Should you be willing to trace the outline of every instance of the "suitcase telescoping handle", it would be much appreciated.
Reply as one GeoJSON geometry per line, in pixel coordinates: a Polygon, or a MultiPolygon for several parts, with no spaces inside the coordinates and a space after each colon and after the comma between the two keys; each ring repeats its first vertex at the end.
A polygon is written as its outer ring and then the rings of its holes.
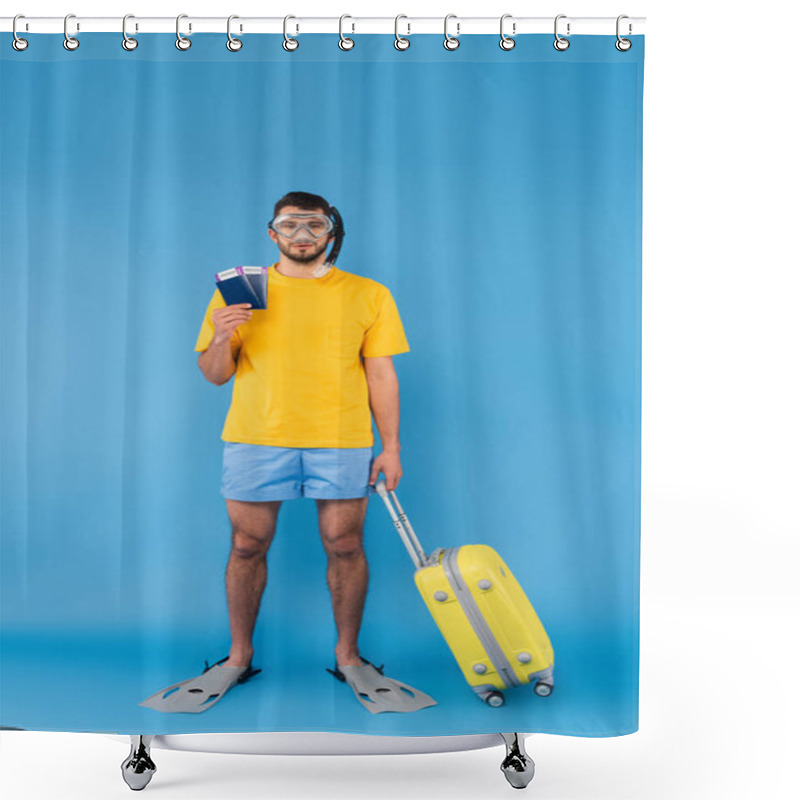
{"type": "Polygon", "coordinates": [[[386,488],[385,479],[379,479],[375,486],[375,490],[382,498],[392,518],[394,524],[412,560],[417,568],[425,566],[428,558],[411,526],[407,516],[404,512],[394,491],[386,488]],[[397,511],[393,508],[392,501],[397,505],[397,511]]]}

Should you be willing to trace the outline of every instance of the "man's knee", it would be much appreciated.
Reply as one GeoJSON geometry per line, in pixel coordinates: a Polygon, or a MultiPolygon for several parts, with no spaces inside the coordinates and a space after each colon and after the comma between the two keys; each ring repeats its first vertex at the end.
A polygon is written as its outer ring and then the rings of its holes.
{"type": "Polygon", "coordinates": [[[363,557],[363,529],[368,497],[347,499],[317,499],[319,528],[324,547],[329,557],[348,559],[363,557]]]}
{"type": "Polygon", "coordinates": [[[231,527],[233,552],[242,557],[249,557],[266,553],[275,534],[278,514],[281,505],[280,501],[270,502],[251,502],[235,501],[228,499],[227,503],[231,527]]]}
{"type": "Polygon", "coordinates": [[[356,526],[351,528],[331,534],[327,534],[323,533],[323,541],[324,547],[329,557],[334,557],[342,559],[351,559],[358,558],[364,555],[363,544],[363,536],[360,526],[356,526]]]}
{"type": "Polygon", "coordinates": [[[259,556],[266,555],[274,535],[274,531],[267,531],[265,534],[255,533],[247,529],[235,528],[232,531],[232,551],[238,556],[244,558],[249,558],[259,556]]]}

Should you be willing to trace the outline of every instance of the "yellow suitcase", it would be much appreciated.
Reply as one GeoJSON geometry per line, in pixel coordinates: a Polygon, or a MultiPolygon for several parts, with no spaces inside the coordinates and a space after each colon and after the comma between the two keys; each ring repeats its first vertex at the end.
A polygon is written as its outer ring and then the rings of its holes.
{"type": "Polygon", "coordinates": [[[376,483],[376,492],[381,496],[416,568],[415,584],[457,661],[468,683],[479,697],[494,708],[504,704],[503,689],[532,684],[539,696],[550,696],[554,686],[553,675],[554,654],[549,638],[536,612],[509,567],[492,547],[480,544],[438,549],[426,556],[394,491],[388,491],[383,478],[376,483]]]}

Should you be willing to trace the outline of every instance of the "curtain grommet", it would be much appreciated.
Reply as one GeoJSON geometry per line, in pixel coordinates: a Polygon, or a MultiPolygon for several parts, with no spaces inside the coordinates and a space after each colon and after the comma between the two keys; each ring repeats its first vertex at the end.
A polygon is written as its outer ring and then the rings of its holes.
{"type": "MultiPolygon", "coordinates": [[[[405,14],[396,15],[395,22],[395,37],[394,46],[397,50],[402,51],[407,50],[410,46],[410,39],[399,35],[398,28],[398,23],[401,18],[407,18],[405,14]]],[[[410,35],[410,23],[406,23],[408,29],[407,34],[410,35]]]]}
{"type": "Polygon", "coordinates": [[[25,18],[26,15],[18,14],[14,16],[12,24],[12,32],[13,36],[12,41],[12,45],[15,50],[21,52],[27,49],[29,44],[28,40],[18,36],[16,30],[17,20],[20,18],[25,18]]]}
{"type": "MultiPolygon", "coordinates": [[[[244,41],[231,35],[231,21],[240,17],[237,15],[229,15],[227,23],[227,39],[226,46],[229,51],[233,52],[237,52],[242,49],[244,41]]],[[[241,31],[241,25],[240,27],[240,33],[241,31]]]]}
{"type": "Polygon", "coordinates": [[[507,51],[511,50],[515,47],[516,42],[513,36],[516,32],[515,27],[515,23],[512,22],[512,35],[510,36],[505,35],[504,30],[504,20],[513,16],[510,14],[503,14],[500,19],[500,37],[499,46],[502,50],[507,51]]]}
{"type": "Polygon", "coordinates": [[[122,39],[121,46],[127,51],[132,51],[136,49],[139,43],[136,38],[128,36],[126,30],[126,23],[129,18],[135,18],[133,14],[127,14],[123,17],[122,24],[122,39]]]}
{"type": "Polygon", "coordinates": [[[457,21],[456,31],[457,31],[455,36],[451,36],[448,32],[447,28],[449,18],[457,18],[457,14],[447,14],[444,20],[444,37],[443,46],[449,51],[454,51],[460,46],[460,42],[457,37],[460,29],[460,23],[457,21]]]}
{"type": "MultiPolygon", "coordinates": [[[[570,41],[566,38],[559,35],[558,26],[559,19],[566,18],[568,16],[564,14],[560,14],[555,17],[554,26],[554,35],[555,33],[554,48],[559,51],[562,52],[568,49],[570,45],[570,41]]],[[[567,26],[567,36],[570,36],[570,24],[568,21],[567,26]]]]}
{"type": "MultiPolygon", "coordinates": [[[[339,24],[339,40],[338,45],[341,50],[346,51],[352,50],[355,44],[354,39],[344,36],[343,31],[343,21],[346,17],[352,19],[351,15],[347,14],[340,15],[339,24]]],[[[355,24],[352,23],[352,33],[355,29],[355,24]]]]}
{"type": "MultiPolygon", "coordinates": [[[[180,20],[183,18],[188,18],[188,14],[179,14],[176,20],[176,40],[175,44],[176,48],[182,51],[186,51],[190,48],[192,43],[190,39],[181,35],[180,30],[180,20]]],[[[190,27],[190,32],[191,30],[191,24],[190,27]]]]}
{"type": "MultiPolygon", "coordinates": [[[[64,48],[70,51],[74,51],[79,47],[80,43],[77,38],[68,35],[68,20],[72,17],[76,17],[76,15],[72,13],[65,15],[64,22],[64,40],[63,44],[64,48]]],[[[79,31],[79,24],[77,24],[76,30],[79,31]]]]}
{"type": "MultiPolygon", "coordinates": [[[[289,19],[297,19],[292,15],[288,15],[284,16],[283,31],[284,40],[282,44],[283,48],[288,52],[292,52],[298,49],[299,45],[299,40],[288,35],[287,30],[287,23],[289,19]]],[[[296,25],[296,30],[300,30],[299,29],[296,25]]]]}

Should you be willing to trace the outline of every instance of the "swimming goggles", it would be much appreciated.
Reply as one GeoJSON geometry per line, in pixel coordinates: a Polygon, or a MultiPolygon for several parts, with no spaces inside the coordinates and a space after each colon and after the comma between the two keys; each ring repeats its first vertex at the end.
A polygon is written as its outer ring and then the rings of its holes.
{"type": "Polygon", "coordinates": [[[333,228],[333,222],[327,215],[311,213],[289,213],[277,216],[270,222],[270,227],[279,234],[291,239],[295,239],[303,228],[315,239],[319,239],[331,232],[333,228]]]}

